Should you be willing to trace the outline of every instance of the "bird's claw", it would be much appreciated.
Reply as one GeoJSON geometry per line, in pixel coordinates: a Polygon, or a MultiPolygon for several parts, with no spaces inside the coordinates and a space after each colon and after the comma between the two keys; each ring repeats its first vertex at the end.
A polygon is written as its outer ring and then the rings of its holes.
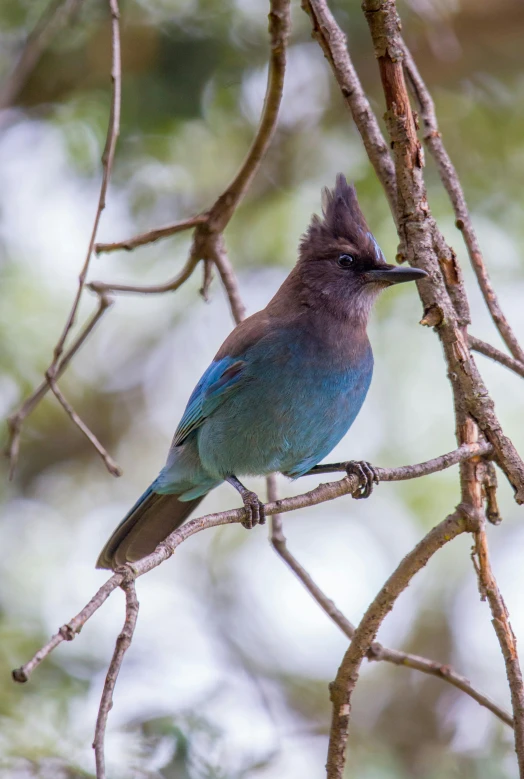
{"type": "Polygon", "coordinates": [[[368,461],[349,461],[345,464],[347,476],[356,475],[359,480],[358,488],[352,493],[352,497],[356,499],[362,499],[367,498],[371,495],[374,485],[380,483],[374,467],[368,461]]]}
{"type": "Polygon", "coordinates": [[[245,519],[243,519],[241,523],[245,529],[251,529],[258,524],[264,525],[266,521],[265,510],[265,506],[254,492],[250,491],[246,491],[242,495],[245,511],[245,519]]]}

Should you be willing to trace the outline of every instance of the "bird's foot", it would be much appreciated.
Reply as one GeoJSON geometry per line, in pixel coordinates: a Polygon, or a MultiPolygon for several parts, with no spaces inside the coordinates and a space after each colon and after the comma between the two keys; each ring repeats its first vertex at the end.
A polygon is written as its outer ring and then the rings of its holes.
{"type": "Polygon", "coordinates": [[[359,480],[359,484],[356,490],[352,493],[352,497],[356,499],[362,499],[367,498],[371,495],[374,485],[380,483],[374,467],[368,461],[349,461],[345,463],[346,472],[348,476],[356,475],[359,480]]]}
{"type": "Polygon", "coordinates": [[[242,498],[244,504],[245,516],[241,523],[246,529],[252,529],[256,524],[264,525],[266,521],[265,510],[265,505],[259,499],[256,493],[247,489],[233,474],[225,479],[238,491],[242,498]]]}
{"type": "Polygon", "coordinates": [[[247,529],[251,529],[258,524],[264,525],[266,521],[265,510],[265,506],[254,492],[247,490],[242,496],[246,515],[245,519],[242,522],[243,527],[247,529]]]}

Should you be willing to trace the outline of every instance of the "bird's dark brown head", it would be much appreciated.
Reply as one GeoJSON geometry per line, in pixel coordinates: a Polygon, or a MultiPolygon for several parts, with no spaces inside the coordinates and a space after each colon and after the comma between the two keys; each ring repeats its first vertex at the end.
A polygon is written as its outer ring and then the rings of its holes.
{"type": "Polygon", "coordinates": [[[361,309],[366,318],[373,301],[381,290],[393,284],[424,278],[428,274],[419,269],[386,264],[383,254],[369,228],[359,205],[355,188],[346,181],[344,175],[338,174],[334,190],[323,190],[322,217],[314,215],[308,228],[301,241],[297,268],[304,283],[329,306],[333,304],[341,310],[350,306],[361,309]]]}

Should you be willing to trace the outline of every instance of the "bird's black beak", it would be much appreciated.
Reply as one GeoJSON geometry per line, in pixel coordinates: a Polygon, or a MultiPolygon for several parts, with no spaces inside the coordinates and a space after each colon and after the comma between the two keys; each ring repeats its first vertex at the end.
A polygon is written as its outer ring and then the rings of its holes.
{"type": "Polygon", "coordinates": [[[390,284],[394,284],[412,281],[417,281],[428,276],[427,272],[420,269],[409,267],[390,265],[386,265],[382,267],[372,269],[366,272],[368,282],[384,282],[390,284]]]}

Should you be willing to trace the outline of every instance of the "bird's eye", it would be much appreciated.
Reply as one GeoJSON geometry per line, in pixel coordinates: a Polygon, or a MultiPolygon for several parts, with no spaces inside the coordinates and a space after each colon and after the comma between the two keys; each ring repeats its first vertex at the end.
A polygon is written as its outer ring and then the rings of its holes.
{"type": "Polygon", "coordinates": [[[350,267],[353,263],[354,259],[352,255],[346,254],[341,254],[338,258],[337,263],[340,267],[345,268],[346,268],[350,267]]]}

